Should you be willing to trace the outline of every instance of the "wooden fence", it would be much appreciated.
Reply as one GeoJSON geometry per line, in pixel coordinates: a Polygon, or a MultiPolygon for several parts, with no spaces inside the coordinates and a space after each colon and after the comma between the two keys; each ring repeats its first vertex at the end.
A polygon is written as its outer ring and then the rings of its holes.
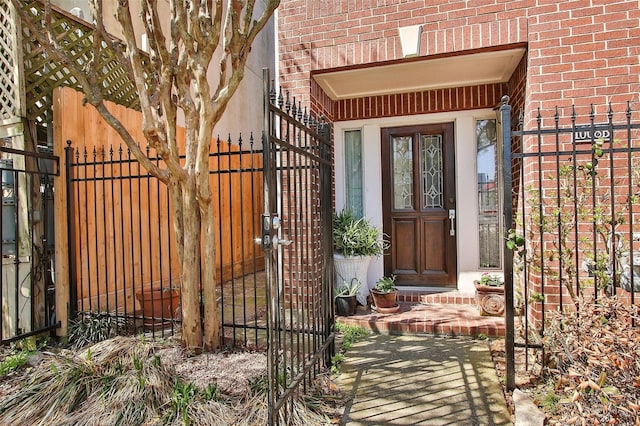
{"type": "MultiPolygon", "coordinates": [[[[116,312],[127,316],[137,314],[141,308],[133,294],[143,288],[162,289],[179,285],[177,257],[174,241],[171,210],[167,188],[135,162],[117,134],[102,119],[92,106],[82,106],[82,94],[66,88],[55,92],[54,108],[59,108],[61,113],[54,114],[56,141],[69,140],[73,151],[69,191],[74,211],[69,222],[69,232],[75,252],[71,267],[70,280],[75,283],[78,312],[116,312]]],[[[260,233],[259,215],[263,196],[262,155],[249,143],[213,140],[210,158],[210,182],[212,187],[214,218],[217,227],[216,250],[217,279],[222,283],[264,267],[263,252],[253,239],[260,233]]],[[[110,108],[138,140],[144,140],[140,129],[141,113],[110,103],[110,108]]],[[[184,131],[179,132],[180,144],[184,144],[184,131]]],[[[147,156],[154,158],[154,152],[150,149],[147,156]]]]}

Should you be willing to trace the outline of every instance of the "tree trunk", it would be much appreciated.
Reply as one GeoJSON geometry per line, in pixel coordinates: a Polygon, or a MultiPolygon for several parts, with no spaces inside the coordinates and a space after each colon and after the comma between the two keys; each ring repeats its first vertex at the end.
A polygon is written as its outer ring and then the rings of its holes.
{"type": "Polygon", "coordinates": [[[218,317],[215,258],[215,230],[211,202],[211,196],[208,179],[208,172],[205,179],[201,179],[199,184],[195,175],[188,175],[183,182],[169,184],[173,209],[177,251],[180,267],[182,302],[182,340],[186,348],[197,352],[217,349],[220,345],[220,326],[218,317]],[[204,328],[202,323],[201,306],[204,306],[204,328]]]}
{"type": "MultiPolygon", "coordinates": [[[[220,326],[218,317],[217,288],[215,260],[216,251],[215,242],[215,230],[210,196],[201,201],[201,215],[203,242],[203,252],[201,257],[203,298],[204,304],[204,347],[206,351],[217,349],[220,345],[220,326]]],[[[208,172],[206,185],[208,190],[208,172]]]]}
{"type": "Polygon", "coordinates": [[[174,210],[179,210],[183,220],[181,225],[176,226],[176,232],[182,231],[183,251],[182,258],[178,257],[181,267],[182,315],[182,341],[187,349],[199,352],[203,349],[202,330],[200,311],[201,269],[201,219],[194,176],[187,176],[180,186],[182,198],[180,206],[174,206],[174,210]]]}
{"type": "Polygon", "coordinates": [[[125,44],[116,42],[107,32],[103,18],[103,0],[91,1],[95,18],[93,36],[94,56],[78,58],[68,52],[69,45],[57,34],[52,31],[50,2],[45,2],[44,12],[35,17],[24,1],[12,0],[24,23],[52,61],[60,63],[76,79],[88,102],[96,108],[107,123],[116,130],[139,163],[152,175],[169,185],[171,196],[182,290],[183,344],[193,350],[219,348],[220,327],[217,310],[215,267],[215,233],[208,176],[208,157],[213,127],[219,120],[240,83],[252,44],[279,4],[279,0],[264,1],[264,10],[254,16],[255,0],[216,2],[170,2],[170,31],[165,33],[155,2],[142,2],[138,20],[134,23],[128,1],[117,1],[116,20],[120,23],[125,44]],[[103,72],[100,59],[106,50],[116,56],[130,80],[136,87],[143,119],[143,133],[149,146],[153,148],[166,167],[162,167],[146,156],[139,143],[119,120],[105,107],[102,90],[103,72]],[[175,138],[178,109],[185,115],[186,151],[184,159],[179,155],[175,138]],[[138,46],[135,28],[144,28],[151,53],[147,62],[138,46]],[[212,86],[206,75],[218,50],[219,80],[212,86]],[[201,302],[205,306],[204,337],[200,311],[201,302]]]}

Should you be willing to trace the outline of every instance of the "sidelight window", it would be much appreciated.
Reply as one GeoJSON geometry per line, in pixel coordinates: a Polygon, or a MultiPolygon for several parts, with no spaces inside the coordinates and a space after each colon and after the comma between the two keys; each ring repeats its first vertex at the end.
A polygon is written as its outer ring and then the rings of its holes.
{"type": "Polygon", "coordinates": [[[489,119],[476,121],[477,163],[478,218],[479,222],[479,265],[481,269],[494,269],[501,268],[501,251],[502,247],[501,230],[499,165],[499,154],[495,119],[489,119]]]}
{"type": "Polygon", "coordinates": [[[363,217],[363,180],[362,157],[362,134],[361,130],[351,130],[344,133],[345,159],[345,177],[346,209],[350,210],[358,217],[363,217]]]}

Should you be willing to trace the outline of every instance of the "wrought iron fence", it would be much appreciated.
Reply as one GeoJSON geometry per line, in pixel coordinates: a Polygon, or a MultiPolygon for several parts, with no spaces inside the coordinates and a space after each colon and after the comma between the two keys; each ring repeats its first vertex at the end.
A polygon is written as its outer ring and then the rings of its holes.
{"type": "MultiPolygon", "coordinates": [[[[180,321],[180,298],[178,268],[168,188],[145,171],[126,148],[96,146],[80,150],[70,145],[66,150],[69,181],[70,253],[73,300],[72,304],[79,322],[96,316],[120,318],[125,321],[116,322],[120,332],[145,330],[160,335],[173,334],[180,321]]],[[[210,181],[214,195],[214,213],[217,226],[217,276],[220,287],[221,319],[225,341],[235,346],[264,346],[266,339],[264,257],[255,242],[255,236],[260,234],[259,213],[262,206],[262,153],[255,148],[252,136],[247,142],[240,137],[235,142],[218,140],[214,152],[210,152],[210,181]]]]}
{"type": "Polygon", "coordinates": [[[568,311],[578,309],[577,299],[586,297],[596,300],[607,295],[615,295],[626,303],[637,304],[640,282],[640,120],[629,104],[624,111],[617,111],[612,107],[582,109],[574,106],[567,110],[539,111],[526,130],[521,119],[518,130],[511,130],[510,106],[505,102],[497,115],[503,128],[504,154],[505,174],[505,233],[508,243],[514,250],[505,250],[505,278],[507,305],[507,385],[514,388],[513,351],[517,348],[543,350],[546,315],[553,310],[568,311]],[[514,327],[514,312],[519,312],[519,330],[514,327]],[[511,152],[511,146],[523,147],[521,152],[511,152]]]}
{"type": "Polygon", "coordinates": [[[0,214],[2,249],[0,303],[1,308],[0,323],[0,341],[4,344],[46,332],[53,332],[59,325],[55,315],[54,284],[52,261],[54,251],[53,190],[53,179],[58,173],[58,158],[45,152],[30,152],[8,147],[0,147],[1,156],[0,163],[1,186],[0,195],[1,206],[0,214]]]}
{"type": "Polygon", "coordinates": [[[268,306],[269,336],[268,360],[269,396],[269,424],[289,424],[294,410],[294,397],[309,386],[321,369],[329,365],[333,351],[333,314],[332,285],[333,274],[331,229],[332,225],[332,151],[330,140],[330,124],[315,119],[294,100],[269,90],[268,70],[264,72],[265,120],[264,142],[265,186],[262,245],[265,251],[269,302],[268,306]]]}
{"type": "MultiPolygon", "coordinates": [[[[218,141],[216,150],[210,154],[210,179],[214,201],[214,217],[218,228],[216,245],[223,335],[229,345],[268,349],[269,419],[271,424],[288,423],[294,408],[294,397],[307,389],[319,371],[329,365],[333,351],[332,248],[332,148],[330,142],[330,125],[314,119],[294,102],[270,92],[265,84],[265,131],[260,149],[254,146],[254,140],[218,141]],[[255,237],[262,235],[262,245],[256,243],[255,237]]],[[[119,319],[114,323],[120,333],[143,330],[159,335],[172,334],[179,323],[179,296],[175,291],[178,281],[168,189],[139,166],[124,147],[103,147],[99,141],[94,146],[79,149],[69,145],[66,150],[69,214],[70,267],[73,309],[78,322],[97,316],[119,319]]]]}

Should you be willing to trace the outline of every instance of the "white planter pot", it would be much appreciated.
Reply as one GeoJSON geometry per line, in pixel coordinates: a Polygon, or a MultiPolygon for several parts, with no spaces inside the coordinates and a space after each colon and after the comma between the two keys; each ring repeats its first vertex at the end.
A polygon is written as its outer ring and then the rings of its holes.
{"type": "Polygon", "coordinates": [[[373,256],[360,256],[346,257],[338,253],[334,253],[334,266],[336,278],[336,287],[340,286],[342,282],[351,283],[352,279],[355,278],[362,284],[357,295],[357,299],[360,304],[367,305],[366,300],[369,290],[367,283],[367,274],[369,265],[373,256]]]}

